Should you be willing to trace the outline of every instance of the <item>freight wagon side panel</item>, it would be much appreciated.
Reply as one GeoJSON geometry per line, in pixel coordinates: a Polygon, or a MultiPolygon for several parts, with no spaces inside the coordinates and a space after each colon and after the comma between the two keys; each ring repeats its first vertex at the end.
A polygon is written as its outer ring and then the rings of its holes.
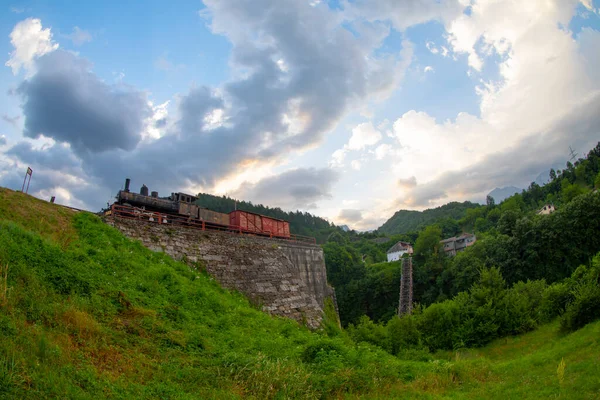
{"type": "Polygon", "coordinates": [[[181,202],[179,204],[179,214],[183,215],[190,216],[195,219],[198,218],[198,206],[192,204],[181,202]]]}
{"type": "Polygon", "coordinates": [[[263,232],[267,234],[271,234],[275,235],[276,233],[276,221],[271,219],[271,218],[266,217],[262,217],[263,226],[263,232]]]}
{"type": "Polygon", "coordinates": [[[259,215],[251,213],[246,213],[246,214],[248,221],[248,230],[249,230],[256,233],[262,233],[263,231],[263,218],[259,215]]]}
{"type": "Polygon", "coordinates": [[[198,211],[199,220],[204,221],[208,223],[216,224],[226,226],[230,225],[230,216],[227,214],[217,212],[205,209],[200,208],[198,211]]]}
{"type": "Polygon", "coordinates": [[[290,236],[290,229],[289,222],[285,221],[284,222],[284,236],[289,238],[290,236]]]}

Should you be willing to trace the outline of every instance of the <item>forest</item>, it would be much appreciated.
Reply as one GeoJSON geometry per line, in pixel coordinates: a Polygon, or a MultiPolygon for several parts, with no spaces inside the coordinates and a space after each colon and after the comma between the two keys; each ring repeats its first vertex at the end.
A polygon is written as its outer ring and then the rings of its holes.
{"type": "Polygon", "coordinates": [[[567,164],[565,170],[551,171],[552,181],[543,186],[532,183],[529,188],[497,205],[489,196],[487,204],[467,209],[464,216],[459,219],[445,218],[418,231],[393,236],[386,242],[377,237],[385,236],[380,232],[355,235],[334,234],[324,246],[329,281],[335,287],[342,325],[347,327],[356,340],[365,340],[392,351],[404,348],[449,349],[482,345],[495,338],[524,332],[560,315],[562,328],[568,331],[600,317],[600,289],[598,285],[600,270],[600,193],[600,142],[586,157],[567,164]],[[412,316],[396,317],[399,296],[400,262],[385,263],[385,250],[400,239],[414,243],[413,268],[415,310],[412,316]],[[477,243],[453,257],[445,256],[439,240],[468,231],[477,235],[477,243]],[[557,210],[549,215],[539,215],[538,210],[546,204],[553,204],[557,210]]]}

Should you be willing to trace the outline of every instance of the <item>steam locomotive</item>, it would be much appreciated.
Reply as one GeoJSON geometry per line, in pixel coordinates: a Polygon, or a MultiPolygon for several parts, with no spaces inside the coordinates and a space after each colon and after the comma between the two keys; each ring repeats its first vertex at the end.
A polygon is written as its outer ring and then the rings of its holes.
{"type": "Polygon", "coordinates": [[[153,222],[157,217],[161,223],[175,223],[192,225],[200,223],[202,227],[228,230],[289,239],[290,237],[289,222],[249,212],[238,210],[234,210],[228,214],[217,212],[201,207],[196,204],[198,197],[180,192],[173,193],[165,198],[158,197],[158,192],[152,191],[149,195],[149,190],[146,184],[142,186],[139,194],[130,191],[130,181],[128,177],[125,181],[125,188],[119,191],[116,197],[118,208],[113,208],[113,212],[129,213],[131,215],[145,216],[153,222]]]}

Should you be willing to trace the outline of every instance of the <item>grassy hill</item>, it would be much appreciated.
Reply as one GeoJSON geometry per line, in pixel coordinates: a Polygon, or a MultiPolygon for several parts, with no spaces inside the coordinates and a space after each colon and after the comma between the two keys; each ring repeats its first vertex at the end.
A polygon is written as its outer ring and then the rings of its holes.
{"type": "Polygon", "coordinates": [[[465,201],[467,202],[451,202],[439,207],[422,211],[404,210],[399,210],[388,220],[380,227],[378,228],[378,232],[390,235],[406,233],[419,231],[425,227],[444,219],[449,219],[458,220],[464,217],[467,209],[479,207],[481,205],[465,201]]]}
{"type": "Polygon", "coordinates": [[[242,295],[222,289],[211,277],[200,271],[194,271],[164,255],[151,252],[101,222],[96,215],[75,212],[0,187],[0,398],[29,399],[61,398],[78,399],[112,398],[116,399],[359,398],[541,398],[597,398],[600,394],[600,321],[589,325],[571,335],[559,336],[557,324],[551,324],[529,334],[496,342],[484,348],[449,352],[404,354],[397,358],[369,344],[355,343],[332,323],[326,323],[322,332],[312,332],[292,321],[268,316],[252,307],[242,295]],[[563,373],[556,373],[563,359],[563,373]]]}

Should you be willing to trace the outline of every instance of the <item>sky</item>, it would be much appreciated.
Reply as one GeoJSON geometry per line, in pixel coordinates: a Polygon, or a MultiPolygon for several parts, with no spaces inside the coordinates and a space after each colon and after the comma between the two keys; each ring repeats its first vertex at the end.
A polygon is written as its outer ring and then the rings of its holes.
{"type": "Polygon", "coordinates": [[[376,229],[399,209],[426,209],[454,201],[482,201],[493,188],[507,186],[527,187],[542,171],[563,166],[569,158],[569,145],[582,156],[600,141],[600,9],[599,0],[332,0],[237,0],[106,2],[38,1],[2,2],[0,16],[0,53],[4,58],[0,74],[0,186],[20,190],[28,165],[34,170],[29,191],[43,200],[55,196],[58,203],[96,211],[110,203],[128,176],[135,190],[145,184],[163,196],[177,191],[226,195],[291,211],[302,210],[360,230],[376,229]]]}

